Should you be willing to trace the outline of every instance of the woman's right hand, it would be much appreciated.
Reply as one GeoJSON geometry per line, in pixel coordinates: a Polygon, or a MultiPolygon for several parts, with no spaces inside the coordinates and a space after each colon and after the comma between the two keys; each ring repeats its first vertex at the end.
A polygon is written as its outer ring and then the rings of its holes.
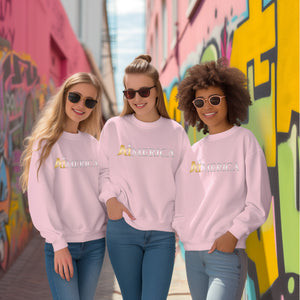
{"type": "Polygon", "coordinates": [[[108,218],[112,220],[117,220],[122,218],[123,216],[123,212],[124,212],[128,215],[131,220],[135,220],[135,218],[131,213],[122,203],[118,201],[116,197],[112,197],[114,198],[110,198],[106,203],[107,208],[108,218]]]}
{"type": "Polygon", "coordinates": [[[60,275],[62,279],[66,279],[68,282],[73,277],[74,271],[72,261],[72,257],[70,253],[68,247],[61,249],[54,252],[54,268],[56,273],[60,275]]]}

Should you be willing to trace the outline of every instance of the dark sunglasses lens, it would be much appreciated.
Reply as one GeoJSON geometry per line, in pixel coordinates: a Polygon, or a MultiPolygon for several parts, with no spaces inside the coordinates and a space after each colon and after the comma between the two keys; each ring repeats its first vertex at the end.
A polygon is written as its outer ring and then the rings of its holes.
{"type": "Polygon", "coordinates": [[[123,92],[124,96],[128,99],[133,99],[135,96],[135,91],[131,90],[124,90],[123,92]]]}
{"type": "Polygon", "coordinates": [[[150,94],[150,88],[143,88],[138,91],[138,92],[141,97],[148,97],[150,94]]]}
{"type": "Polygon", "coordinates": [[[86,99],[85,104],[86,107],[90,109],[94,108],[97,103],[97,101],[93,99],[86,99]]]}
{"type": "Polygon", "coordinates": [[[220,103],[221,98],[218,96],[212,96],[210,99],[210,103],[213,105],[219,105],[220,103]]]}
{"type": "Polygon", "coordinates": [[[79,94],[72,92],[71,91],[68,95],[68,100],[73,103],[76,103],[80,101],[81,97],[79,94]]]}
{"type": "Polygon", "coordinates": [[[204,100],[200,99],[196,99],[194,102],[194,105],[199,108],[203,107],[204,105],[204,100]]]}

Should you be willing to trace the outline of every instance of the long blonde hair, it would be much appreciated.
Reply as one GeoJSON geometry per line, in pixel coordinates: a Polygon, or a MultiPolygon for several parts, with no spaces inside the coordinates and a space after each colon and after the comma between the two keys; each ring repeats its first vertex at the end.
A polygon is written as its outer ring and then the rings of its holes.
{"type": "MultiPolygon", "coordinates": [[[[123,81],[125,87],[125,78],[126,74],[143,74],[149,77],[153,80],[153,84],[156,86],[157,92],[156,108],[159,115],[166,118],[170,118],[165,106],[163,92],[161,84],[159,80],[159,74],[155,67],[151,63],[152,59],[150,55],[143,54],[145,55],[140,55],[133,60],[125,69],[125,73],[123,81]]],[[[124,96],[124,106],[122,111],[120,115],[122,116],[135,113],[134,111],[130,106],[127,99],[124,96]]]]}
{"type": "Polygon", "coordinates": [[[20,178],[20,184],[24,193],[27,190],[29,170],[34,143],[38,142],[34,150],[41,150],[41,154],[39,162],[38,172],[42,164],[48,157],[54,144],[55,144],[63,132],[67,117],[65,111],[65,106],[67,94],[71,87],[77,84],[84,83],[93,85],[97,91],[97,98],[98,102],[87,119],[80,122],[78,128],[80,131],[88,133],[99,139],[100,133],[102,126],[102,119],[100,99],[101,93],[101,86],[99,81],[96,76],[90,73],[80,72],[72,75],[60,86],[56,94],[50,98],[41,112],[38,119],[33,128],[31,135],[24,139],[25,148],[21,156],[22,174],[20,178]]]}

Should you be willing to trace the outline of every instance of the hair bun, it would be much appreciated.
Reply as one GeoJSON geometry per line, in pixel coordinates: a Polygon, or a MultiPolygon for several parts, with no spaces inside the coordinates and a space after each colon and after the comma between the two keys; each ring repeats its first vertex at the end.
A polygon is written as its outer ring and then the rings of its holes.
{"type": "Polygon", "coordinates": [[[139,59],[146,60],[149,64],[152,60],[151,56],[146,54],[143,54],[138,56],[134,59],[136,60],[139,59]]]}

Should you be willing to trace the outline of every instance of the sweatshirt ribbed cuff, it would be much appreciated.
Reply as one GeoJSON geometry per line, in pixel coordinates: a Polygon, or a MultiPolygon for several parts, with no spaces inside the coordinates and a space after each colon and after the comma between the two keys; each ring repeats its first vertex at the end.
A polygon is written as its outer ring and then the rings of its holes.
{"type": "Polygon", "coordinates": [[[106,192],[102,192],[99,197],[99,200],[104,203],[106,204],[106,203],[110,198],[117,197],[117,194],[113,191],[108,191],[106,192]]]}
{"type": "Polygon", "coordinates": [[[66,241],[62,238],[60,239],[59,239],[55,241],[52,243],[54,251],[57,251],[64,248],[68,247],[68,245],[66,241]]]}

